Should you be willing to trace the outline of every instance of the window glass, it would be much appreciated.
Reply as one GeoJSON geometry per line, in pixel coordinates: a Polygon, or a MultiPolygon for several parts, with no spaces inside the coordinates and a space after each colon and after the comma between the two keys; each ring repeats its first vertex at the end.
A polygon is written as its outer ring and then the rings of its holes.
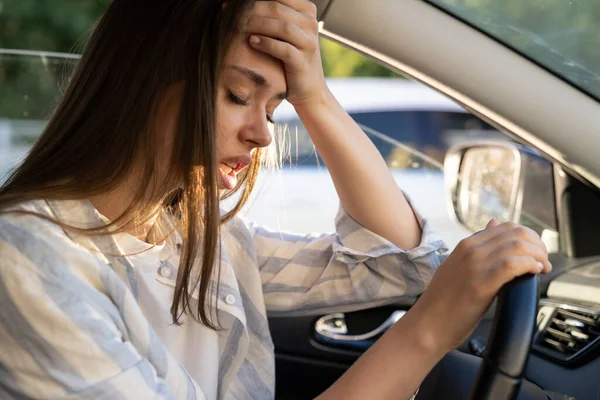
{"type": "MultiPolygon", "coordinates": [[[[476,117],[463,111],[425,109],[392,110],[388,108],[350,113],[368,135],[384,157],[396,181],[413,202],[419,212],[426,217],[452,246],[469,233],[452,219],[448,213],[442,166],[446,150],[455,143],[482,138],[503,138],[504,136],[476,117]]],[[[279,170],[264,169],[252,199],[243,213],[248,218],[276,229],[300,232],[333,231],[333,218],[339,206],[335,189],[323,163],[316,152],[308,133],[298,118],[293,117],[279,121],[277,130],[282,131],[286,141],[285,147],[288,156],[279,170]]],[[[77,60],[77,56],[4,50],[0,57],[0,160],[0,182],[7,178],[9,170],[21,160],[42,131],[54,105],[60,96],[77,60]]],[[[352,78],[346,82],[352,86],[352,78]]]]}
{"type": "MultiPolygon", "coordinates": [[[[488,124],[471,114],[464,112],[434,111],[396,111],[383,110],[371,112],[349,113],[357,123],[391,139],[397,141],[442,163],[445,153],[450,146],[466,141],[484,138],[491,139],[507,140],[506,136],[500,133],[488,124]]],[[[290,164],[300,166],[321,165],[322,161],[314,151],[314,147],[306,129],[298,119],[280,121],[281,130],[286,131],[286,145],[283,149],[287,156],[285,161],[290,164]]],[[[378,149],[392,168],[398,168],[406,165],[399,163],[399,159],[394,156],[394,149],[388,145],[380,145],[378,149]]]]}
{"type": "MultiPolygon", "coordinates": [[[[453,144],[485,138],[507,140],[505,136],[444,97],[420,85],[407,82],[391,72],[382,74],[379,66],[354,57],[352,67],[347,61],[348,50],[326,41],[322,45],[326,73],[342,77],[345,73],[386,76],[385,79],[344,78],[345,92],[336,95],[342,104],[348,104],[348,112],[368,135],[385,159],[396,181],[412,201],[419,212],[426,217],[451,247],[470,233],[453,220],[447,209],[447,198],[442,167],[445,153],[453,144]]],[[[92,0],[72,2],[42,2],[35,8],[28,2],[0,1],[0,183],[6,179],[10,171],[26,154],[44,128],[54,106],[63,92],[79,56],[67,52],[77,52],[95,21],[108,4],[108,0],[92,0]]],[[[334,230],[333,220],[339,205],[334,186],[305,128],[292,111],[278,121],[277,131],[282,131],[284,160],[281,169],[263,169],[254,195],[243,213],[248,218],[276,229],[300,232],[321,232],[334,230]]]]}
{"type": "Polygon", "coordinates": [[[9,171],[27,152],[44,128],[54,105],[64,89],[66,80],[71,73],[75,65],[76,57],[69,55],[53,55],[41,52],[0,49],[0,182],[4,181],[9,171]]]}
{"type": "MultiPolygon", "coordinates": [[[[396,181],[413,203],[416,208],[442,235],[449,245],[453,246],[470,233],[456,222],[448,213],[443,171],[443,162],[446,151],[453,145],[461,142],[482,139],[508,140],[506,136],[475,116],[462,110],[452,111],[430,109],[422,110],[415,109],[417,102],[402,110],[391,110],[387,107],[367,112],[348,112],[367,134],[385,159],[396,181]]],[[[276,132],[283,137],[283,167],[279,170],[265,170],[259,181],[258,189],[245,212],[246,217],[277,229],[305,232],[333,231],[334,227],[333,217],[338,209],[339,204],[333,183],[304,126],[297,117],[278,121],[276,132]]],[[[352,79],[348,79],[346,85],[352,85],[352,79]]],[[[344,98],[337,98],[344,105],[344,98]]],[[[372,90],[378,90],[376,84],[372,90]]]]}

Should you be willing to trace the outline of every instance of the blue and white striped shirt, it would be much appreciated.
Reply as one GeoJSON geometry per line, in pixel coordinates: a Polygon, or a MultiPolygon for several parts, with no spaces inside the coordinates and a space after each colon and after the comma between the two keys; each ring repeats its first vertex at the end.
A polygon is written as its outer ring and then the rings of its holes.
{"type": "MultiPolygon", "coordinates": [[[[275,389],[273,345],[266,316],[297,316],[350,311],[387,304],[421,294],[440,262],[439,254],[447,249],[419,216],[423,232],[421,245],[406,252],[363,227],[340,209],[336,221],[337,233],[321,235],[297,235],[275,232],[235,219],[221,228],[221,270],[218,294],[213,290],[216,317],[223,328],[214,333],[187,316],[182,326],[170,325],[166,321],[176,279],[181,240],[178,234],[172,235],[162,245],[150,248],[127,234],[107,236],[85,236],[65,231],[54,223],[29,215],[5,214],[0,216],[0,388],[0,398],[29,399],[273,399],[275,389]],[[135,255],[130,253],[137,248],[148,251],[135,255]]],[[[16,208],[37,212],[79,227],[101,226],[105,220],[88,201],[40,201],[22,203],[16,208]]]]}

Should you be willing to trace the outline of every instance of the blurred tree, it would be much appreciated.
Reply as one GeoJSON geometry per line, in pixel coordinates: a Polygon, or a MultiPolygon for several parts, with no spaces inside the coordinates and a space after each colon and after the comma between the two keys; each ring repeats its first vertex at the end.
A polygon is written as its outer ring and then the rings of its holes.
{"type": "MultiPolygon", "coordinates": [[[[0,0],[0,48],[12,49],[41,50],[53,52],[77,53],[86,39],[96,19],[101,15],[110,0],[0,0]]],[[[68,72],[73,65],[73,61],[59,58],[6,55],[0,55],[0,118],[19,119],[43,119],[47,117],[60,95],[58,83],[59,77],[68,72]]]]}
{"type": "Polygon", "coordinates": [[[325,75],[329,77],[369,76],[372,77],[398,77],[398,75],[386,68],[374,62],[362,55],[356,52],[327,39],[320,39],[320,45],[322,58],[325,75]]]}
{"type": "Polygon", "coordinates": [[[110,0],[0,0],[0,48],[30,49],[61,52],[76,52],[80,44],[84,41],[94,22],[101,14],[110,0]]]}

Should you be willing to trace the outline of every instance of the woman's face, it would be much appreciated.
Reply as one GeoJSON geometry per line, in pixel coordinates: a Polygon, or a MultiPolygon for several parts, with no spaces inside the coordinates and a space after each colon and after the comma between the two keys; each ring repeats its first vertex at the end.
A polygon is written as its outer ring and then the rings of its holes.
{"type": "MultiPolygon", "coordinates": [[[[217,136],[216,147],[219,170],[218,183],[221,190],[231,190],[236,186],[238,173],[250,164],[253,151],[257,148],[268,146],[272,139],[269,127],[269,120],[275,109],[286,96],[286,84],[283,65],[280,61],[253,49],[248,45],[246,35],[241,35],[227,54],[220,80],[218,84],[216,121],[217,127],[217,136]]],[[[168,165],[171,155],[177,129],[178,113],[182,87],[174,84],[167,92],[161,101],[157,117],[157,128],[161,138],[159,159],[164,160],[160,165],[168,165]]],[[[166,168],[159,171],[159,182],[163,181],[167,172],[166,168]]]]}
{"type": "Polygon", "coordinates": [[[276,59],[252,49],[247,43],[247,38],[244,34],[232,47],[227,54],[218,88],[217,109],[216,121],[217,125],[217,160],[219,164],[219,189],[233,190],[237,183],[237,174],[250,164],[253,151],[257,148],[268,146],[272,140],[269,122],[276,108],[286,96],[286,83],[283,64],[276,59]]]}

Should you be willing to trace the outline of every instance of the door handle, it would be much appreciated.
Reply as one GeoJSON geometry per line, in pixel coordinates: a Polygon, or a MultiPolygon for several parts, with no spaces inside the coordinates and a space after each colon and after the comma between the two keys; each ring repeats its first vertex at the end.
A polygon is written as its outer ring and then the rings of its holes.
{"type": "Polygon", "coordinates": [[[321,317],[315,324],[315,338],[317,342],[332,346],[355,350],[366,350],[374,343],[377,337],[384,333],[407,313],[403,310],[396,310],[378,327],[370,331],[363,334],[348,334],[348,330],[344,313],[334,313],[321,317]]]}

